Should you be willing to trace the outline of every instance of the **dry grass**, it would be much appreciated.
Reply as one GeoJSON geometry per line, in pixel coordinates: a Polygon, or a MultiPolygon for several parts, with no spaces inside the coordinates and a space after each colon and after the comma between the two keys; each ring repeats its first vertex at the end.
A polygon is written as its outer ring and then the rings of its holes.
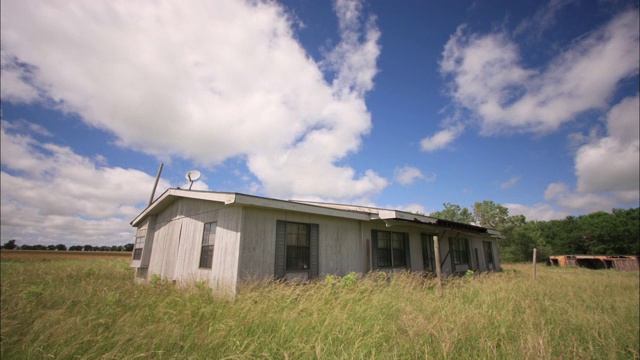
{"type": "Polygon", "coordinates": [[[304,285],[257,282],[245,285],[233,302],[214,297],[204,283],[181,289],[167,283],[155,282],[147,286],[135,285],[127,260],[115,258],[93,260],[17,261],[2,259],[2,278],[1,357],[5,359],[52,358],[114,359],[233,358],[384,358],[490,358],[545,359],[568,358],[628,359],[639,357],[639,273],[621,273],[607,270],[595,271],[581,269],[539,268],[537,281],[531,280],[531,265],[509,265],[504,272],[447,280],[442,297],[437,294],[434,281],[414,274],[400,274],[390,279],[378,274],[352,280],[320,281],[304,285]]]}

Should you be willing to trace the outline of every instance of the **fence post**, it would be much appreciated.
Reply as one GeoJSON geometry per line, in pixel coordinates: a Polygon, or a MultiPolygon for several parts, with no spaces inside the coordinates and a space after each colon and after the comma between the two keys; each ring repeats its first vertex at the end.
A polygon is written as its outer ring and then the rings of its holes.
{"type": "Polygon", "coordinates": [[[437,283],[438,295],[442,296],[442,277],[440,259],[440,251],[439,244],[440,234],[433,236],[435,261],[435,267],[437,279],[437,283]]]}
{"type": "Polygon", "coordinates": [[[536,278],[536,272],[537,254],[537,248],[534,248],[533,251],[533,280],[537,279],[536,278]]]}

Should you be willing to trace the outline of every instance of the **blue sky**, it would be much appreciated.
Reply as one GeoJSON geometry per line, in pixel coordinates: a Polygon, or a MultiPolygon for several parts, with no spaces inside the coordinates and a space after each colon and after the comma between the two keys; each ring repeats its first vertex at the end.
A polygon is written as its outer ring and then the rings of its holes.
{"type": "Polygon", "coordinates": [[[129,221],[146,207],[160,162],[165,164],[156,196],[169,187],[186,187],[185,172],[197,168],[203,175],[193,189],[238,192],[285,199],[307,199],[380,206],[428,213],[442,209],[447,202],[471,208],[475,201],[492,200],[532,220],[547,220],[599,211],[639,206],[639,193],[638,6],[636,1],[326,1],[243,2],[239,1],[158,1],[150,2],[84,1],[48,2],[7,0],[1,3],[2,88],[1,227],[2,243],[15,238],[19,244],[125,244],[134,240],[129,221]]]}

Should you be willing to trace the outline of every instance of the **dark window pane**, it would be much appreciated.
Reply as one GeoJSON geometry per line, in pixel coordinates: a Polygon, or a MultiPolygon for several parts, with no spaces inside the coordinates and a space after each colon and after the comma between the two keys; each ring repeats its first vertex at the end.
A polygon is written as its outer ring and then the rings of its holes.
{"type": "Polygon", "coordinates": [[[293,223],[288,222],[286,225],[287,229],[286,234],[286,270],[309,270],[310,249],[309,224],[293,223]]]}
{"type": "Polygon", "coordinates": [[[399,267],[406,266],[406,254],[404,249],[398,249],[394,248],[393,251],[393,266],[395,267],[399,267]]]}
{"type": "Polygon", "coordinates": [[[216,228],[217,223],[215,222],[204,223],[204,228],[203,232],[201,254],[199,267],[204,268],[211,269],[212,267],[213,254],[216,228]]]}
{"type": "Polygon", "coordinates": [[[454,261],[454,265],[469,265],[469,256],[468,251],[469,253],[468,239],[460,238],[452,239],[452,244],[451,255],[454,261]]]}
{"type": "Polygon", "coordinates": [[[205,223],[204,228],[202,241],[202,245],[213,245],[214,243],[216,231],[216,222],[205,223]]]}
{"type": "Polygon", "coordinates": [[[142,252],[142,248],[134,249],[133,260],[140,260],[141,258],[142,252]]]}
{"type": "Polygon", "coordinates": [[[404,243],[405,233],[378,231],[377,236],[378,248],[377,252],[378,256],[378,267],[382,268],[387,267],[403,267],[407,266],[405,247],[404,243]]]}
{"type": "Polygon", "coordinates": [[[213,249],[214,249],[213,245],[203,245],[202,247],[200,261],[199,267],[202,268],[206,268],[211,269],[212,267],[213,249]]]}
{"type": "Polygon", "coordinates": [[[205,223],[204,226],[204,228],[202,242],[203,245],[208,245],[209,235],[211,224],[212,223],[205,223]]]}

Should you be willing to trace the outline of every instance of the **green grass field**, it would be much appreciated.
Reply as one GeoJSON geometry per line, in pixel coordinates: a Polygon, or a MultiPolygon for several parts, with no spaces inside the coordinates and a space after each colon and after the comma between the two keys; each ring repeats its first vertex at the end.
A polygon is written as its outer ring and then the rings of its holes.
{"type": "Polygon", "coordinates": [[[370,276],[354,281],[320,281],[305,285],[288,285],[269,283],[247,284],[233,301],[216,298],[203,283],[184,288],[157,281],[148,285],[135,285],[128,258],[15,258],[3,251],[1,259],[1,359],[162,359],[275,358],[279,359],[344,358],[412,359],[416,358],[595,359],[633,359],[639,357],[639,273],[539,267],[537,281],[531,279],[531,265],[504,265],[504,272],[452,279],[445,282],[443,296],[438,296],[434,280],[402,273],[389,279],[379,276],[370,276]]]}

